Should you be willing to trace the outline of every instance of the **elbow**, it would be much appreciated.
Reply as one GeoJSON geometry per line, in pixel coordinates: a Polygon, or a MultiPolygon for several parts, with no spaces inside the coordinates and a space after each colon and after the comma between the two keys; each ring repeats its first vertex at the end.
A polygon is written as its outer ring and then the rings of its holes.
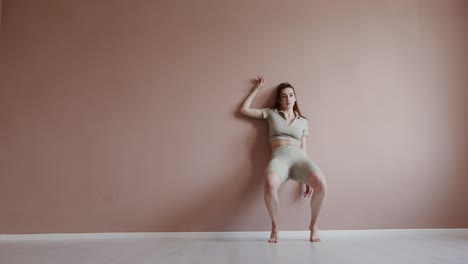
{"type": "Polygon", "coordinates": [[[246,115],[247,109],[247,107],[246,109],[243,105],[240,109],[240,113],[241,113],[245,115],[246,115]]]}

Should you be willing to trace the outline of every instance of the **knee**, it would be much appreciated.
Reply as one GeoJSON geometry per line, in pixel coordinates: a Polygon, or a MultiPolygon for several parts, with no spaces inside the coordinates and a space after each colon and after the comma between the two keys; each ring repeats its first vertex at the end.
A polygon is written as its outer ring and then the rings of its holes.
{"type": "Polygon", "coordinates": [[[264,189],[266,193],[270,193],[275,191],[279,188],[279,184],[280,185],[278,181],[274,175],[275,174],[267,173],[265,179],[264,189]]]}
{"type": "Polygon", "coordinates": [[[325,181],[320,181],[317,185],[316,189],[320,192],[324,194],[325,194],[327,189],[327,185],[325,181]]]}
{"type": "Polygon", "coordinates": [[[321,193],[323,195],[327,194],[326,193],[327,188],[327,184],[326,184],[325,180],[320,180],[322,181],[318,181],[314,187],[313,186],[314,191],[321,193]]]}
{"type": "Polygon", "coordinates": [[[315,179],[310,184],[314,191],[315,192],[325,195],[327,190],[327,184],[323,176],[319,177],[312,177],[316,175],[312,175],[311,178],[315,179]]]}

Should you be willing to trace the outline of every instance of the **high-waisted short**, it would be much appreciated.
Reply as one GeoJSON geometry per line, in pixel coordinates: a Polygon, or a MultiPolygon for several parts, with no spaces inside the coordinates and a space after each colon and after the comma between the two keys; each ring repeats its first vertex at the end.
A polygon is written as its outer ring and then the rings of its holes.
{"type": "Polygon", "coordinates": [[[308,180],[311,173],[320,173],[320,168],[311,160],[306,157],[304,150],[297,146],[291,146],[283,145],[285,146],[280,146],[273,149],[271,161],[269,163],[266,169],[266,172],[273,172],[280,177],[281,182],[284,182],[289,179],[302,182],[304,183],[308,183],[308,180]]]}

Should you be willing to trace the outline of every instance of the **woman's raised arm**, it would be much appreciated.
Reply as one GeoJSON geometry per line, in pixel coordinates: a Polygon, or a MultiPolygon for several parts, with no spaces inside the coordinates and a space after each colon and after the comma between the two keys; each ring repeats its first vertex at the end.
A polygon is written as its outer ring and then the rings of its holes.
{"type": "Polygon", "coordinates": [[[240,110],[244,115],[256,118],[263,118],[263,114],[261,109],[254,109],[250,107],[254,99],[260,88],[260,87],[264,86],[264,81],[265,83],[263,76],[259,75],[261,76],[257,76],[256,84],[255,84],[253,89],[242,105],[240,110]]]}

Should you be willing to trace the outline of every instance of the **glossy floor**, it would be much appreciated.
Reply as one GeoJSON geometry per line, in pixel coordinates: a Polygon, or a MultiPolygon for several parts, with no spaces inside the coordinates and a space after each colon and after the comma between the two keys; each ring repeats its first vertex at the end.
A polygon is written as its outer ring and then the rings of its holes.
{"type": "Polygon", "coordinates": [[[251,238],[116,238],[94,239],[63,239],[10,241],[6,240],[0,241],[0,264],[25,264],[30,263],[41,264],[67,263],[71,264],[84,263],[165,263],[217,263],[253,263],[257,264],[286,263],[326,263],[330,264],[339,263],[357,263],[361,264],[372,263],[390,264],[403,263],[442,263],[446,264],[453,263],[468,264],[468,236],[467,232],[459,234],[409,234],[387,235],[344,235],[322,236],[323,241],[319,243],[309,243],[306,238],[283,239],[277,244],[268,244],[265,239],[251,238]]]}

